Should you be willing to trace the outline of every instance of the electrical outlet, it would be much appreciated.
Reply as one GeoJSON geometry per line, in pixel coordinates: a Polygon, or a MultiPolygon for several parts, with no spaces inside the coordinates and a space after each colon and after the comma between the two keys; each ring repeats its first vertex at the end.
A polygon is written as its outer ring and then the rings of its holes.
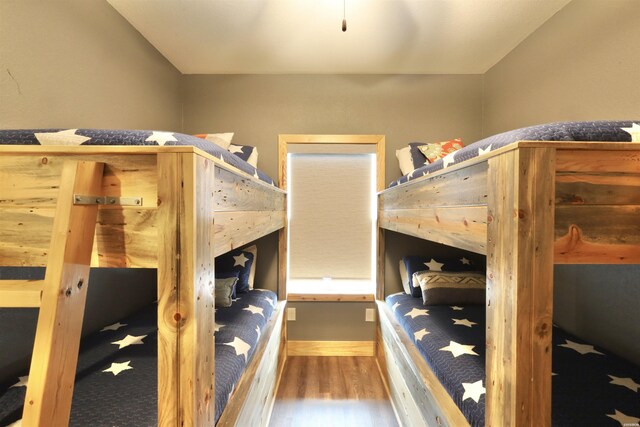
{"type": "Polygon", "coordinates": [[[287,320],[290,321],[296,321],[296,308],[288,308],[287,311],[287,320]]]}
{"type": "Polygon", "coordinates": [[[365,311],[365,321],[368,322],[374,322],[375,320],[375,312],[373,308],[367,308],[365,311]]]}

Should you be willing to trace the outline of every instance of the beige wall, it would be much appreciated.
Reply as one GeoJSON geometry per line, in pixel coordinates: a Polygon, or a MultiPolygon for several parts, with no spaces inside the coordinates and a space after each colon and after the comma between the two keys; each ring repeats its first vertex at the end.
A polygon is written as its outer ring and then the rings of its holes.
{"type": "Polygon", "coordinates": [[[512,129],[546,122],[576,120],[637,119],[640,115],[640,26],[637,21],[640,16],[640,0],[574,0],[554,16],[485,74],[484,85],[483,132],[485,136],[512,129]]]}
{"type": "Polygon", "coordinates": [[[86,1],[82,0],[67,1],[1,0],[0,6],[0,128],[70,127],[75,128],[124,128],[180,130],[180,73],[162,56],[105,1],[99,0],[86,1]]]}
{"type": "MultiPolygon", "coordinates": [[[[574,0],[548,21],[489,71],[485,75],[483,128],[485,135],[529,125],[553,121],[612,119],[640,119],[640,26],[637,21],[640,14],[640,0],[574,0]]],[[[640,304],[640,266],[556,266],[555,321],[566,329],[618,353],[640,364],[640,331],[637,320],[637,308],[640,304]]]]}
{"type": "Polygon", "coordinates": [[[395,150],[413,140],[431,141],[461,137],[467,142],[481,137],[481,103],[482,75],[451,76],[445,75],[185,75],[184,80],[184,129],[186,133],[203,132],[235,132],[234,141],[241,144],[258,146],[260,155],[259,167],[277,179],[277,136],[284,133],[321,134],[385,134],[387,146],[386,180],[390,181],[401,175],[395,157],[395,150]]]}
{"type": "Polygon", "coordinates": [[[365,322],[365,309],[375,309],[375,304],[371,302],[288,302],[287,307],[296,309],[296,321],[287,321],[287,339],[294,341],[374,341],[376,322],[365,322]]]}

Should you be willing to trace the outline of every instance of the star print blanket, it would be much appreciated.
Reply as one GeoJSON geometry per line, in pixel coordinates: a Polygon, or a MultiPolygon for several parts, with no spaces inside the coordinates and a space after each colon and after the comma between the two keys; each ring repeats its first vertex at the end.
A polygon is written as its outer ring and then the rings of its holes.
{"type": "MultiPolygon", "coordinates": [[[[403,293],[388,296],[386,300],[393,313],[454,401],[472,426],[483,426],[485,409],[485,306],[423,306],[422,300],[403,293]]],[[[553,333],[553,382],[552,425],[557,426],[621,426],[625,420],[640,420],[640,368],[600,348],[589,345],[554,326],[553,333]]]]}
{"type": "Polygon", "coordinates": [[[7,145],[67,145],[71,146],[84,145],[129,145],[194,146],[245,172],[250,175],[254,176],[269,184],[274,185],[273,180],[263,172],[252,166],[234,154],[207,140],[180,133],[143,130],[76,129],[29,129],[25,130],[0,130],[0,144],[7,145]]]}
{"type": "MultiPolygon", "coordinates": [[[[105,328],[82,341],[79,358],[71,413],[70,426],[157,426],[157,307],[153,305],[144,310],[105,328]]],[[[230,307],[216,309],[215,356],[215,379],[216,423],[219,418],[242,373],[253,353],[263,328],[273,313],[278,298],[272,291],[256,289],[239,295],[230,307]]],[[[7,426],[21,418],[22,409],[28,376],[24,375],[6,384],[0,384],[0,426],[7,426]]]]}
{"type": "Polygon", "coordinates": [[[518,141],[528,140],[533,141],[599,141],[622,142],[640,142],[640,120],[633,121],[602,121],[580,122],[563,122],[544,124],[522,128],[494,135],[476,142],[451,153],[442,159],[429,163],[390,183],[389,188],[462,162],[518,141]]]}

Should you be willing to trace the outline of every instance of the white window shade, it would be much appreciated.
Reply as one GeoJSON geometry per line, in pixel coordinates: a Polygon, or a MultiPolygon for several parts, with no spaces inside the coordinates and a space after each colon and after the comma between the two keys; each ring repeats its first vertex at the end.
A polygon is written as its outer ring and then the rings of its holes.
{"type": "Polygon", "coordinates": [[[375,195],[372,189],[372,179],[375,175],[375,156],[370,154],[289,154],[288,180],[290,204],[289,221],[289,276],[291,280],[324,278],[358,280],[371,280],[373,268],[372,251],[373,228],[372,205],[375,195]]]}

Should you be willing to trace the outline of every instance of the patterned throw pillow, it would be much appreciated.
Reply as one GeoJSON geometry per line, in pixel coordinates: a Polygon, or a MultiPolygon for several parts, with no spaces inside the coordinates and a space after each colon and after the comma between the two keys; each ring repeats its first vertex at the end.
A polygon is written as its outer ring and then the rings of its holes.
{"type": "Polygon", "coordinates": [[[236,284],[236,293],[249,292],[249,280],[251,268],[254,261],[254,257],[252,253],[242,249],[238,249],[216,257],[215,264],[216,274],[218,278],[221,273],[238,272],[238,281],[236,284]]]}
{"type": "Polygon", "coordinates": [[[215,278],[215,307],[230,307],[232,304],[233,296],[235,293],[235,286],[238,279],[237,277],[231,277],[227,278],[215,278]]]}
{"type": "Polygon", "coordinates": [[[226,150],[228,149],[232,139],[235,133],[216,133],[214,134],[198,134],[192,135],[199,138],[204,139],[217,145],[221,147],[226,150]]]}
{"type": "Polygon", "coordinates": [[[456,305],[485,304],[485,299],[486,279],[484,274],[479,272],[440,272],[424,271],[413,274],[420,286],[424,305],[456,305]]]}
{"type": "Polygon", "coordinates": [[[417,280],[414,273],[425,271],[439,272],[440,271],[457,272],[476,271],[484,269],[484,265],[479,265],[474,261],[465,257],[455,258],[415,256],[405,256],[402,260],[407,271],[408,277],[412,277],[408,284],[412,291],[407,293],[417,297],[422,297],[422,293],[419,282],[417,280]]]}
{"type": "Polygon", "coordinates": [[[257,168],[258,156],[258,152],[256,147],[245,145],[241,145],[229,144],[228,151],[234,154],[242,159],[248,163],[255,168],[257,168]]]}
{"type": "Polygon", "coordinates": [[[432,143],[422,146],[417,147],[424,155],[429,162],[432,163],[445,156],[462,148],[463,148],[463,144],[460,138],[455,138],[457,139],[442,142],[432,143]]]}

